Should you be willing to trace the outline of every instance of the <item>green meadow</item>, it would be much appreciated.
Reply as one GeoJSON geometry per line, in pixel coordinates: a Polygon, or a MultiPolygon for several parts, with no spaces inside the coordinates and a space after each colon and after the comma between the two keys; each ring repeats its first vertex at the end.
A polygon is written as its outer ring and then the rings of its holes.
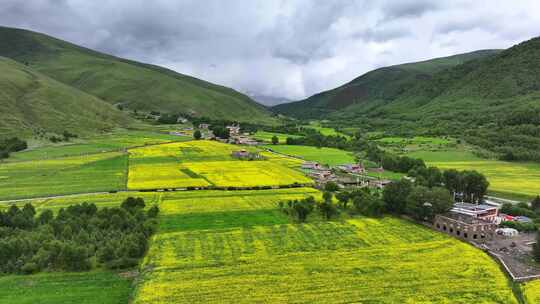
{"type": "Polygon", "coordinates": [[[262,142],[272,143],[272,139],[275,135],[278,139],[279,140],[279,144],[283,144],[286,143],[286,140],[288,137],[293,138],[299,138],[303,136],[287,134],[270,132],[262,131],[257,131],[252,137],[257,140],[264,141],[262,142]]]}
{"type": "Polygon", "coordinates": [[[302,127],[313,129],[318,131],[322,134],[326,136],[342,136],[350,140],[350,136],[346,134],[336,131],[336,129],[327,127],[323,127],[320,122],[316,121],[312,121],[309,125],[305,125],[302,127]]]}
{"type": "Polygon", "coordinates": [[[45,160],[18,162],[0,164],[0,199],[11,199],[48,196],[81,193],[122,190],[126,188],[127,176],[127,155],[116,152],[104,153],[45,160]]]}
{"type": "Polygon", "coordinates": [[[409,156],[423,159],[429,165],[438,167],[442,169],[475,170],[484,174],[490,183],[489,191],[493,194],[511,198],[528,199],[540,194],[540,164],[536,163],[516,162],[508,162],[481,158],[468,151],[463,151],[449,150],[447,151],[421,151],[408,154],[409,156]]]}
{"type": "Polygon", "coordinates": [[[94,272],[72,273],[45,273],[34,275],[20,275],[0,276],[0,283],[2,287],[0,290],[0,304],[60,304],[111,304],[128,303],[130,292],[131,280],[117,273],[105,271],[96,271],[94,272]]]}
{"type": "Polygon", "coordinates": [[[14,153],[5,161],[9,162],[24,161],[42,159],[57,158],[62,157],[101,153],[105,152],[118,151],[131,147],[142,146],[167,142],[191,140],[191,138],[182,136],[175,136],[164,133],[140,130],[124,130],[120,129],[113,132],[85,139],[78,140],[72,143],[67,143],[60,145],[53,145],[35,148],[25,151],[14,153]]]}
{"type": "Polygon", "coordinates": [[[276,152],[301,158],[307,161],[314,161],[322,164],[335,165],[352,163],[356,162],[353,153],[342,150],[331,148],[321,148],[310,146],[286,145],[269,145],[264,147],[271,149],[276,152]]]}

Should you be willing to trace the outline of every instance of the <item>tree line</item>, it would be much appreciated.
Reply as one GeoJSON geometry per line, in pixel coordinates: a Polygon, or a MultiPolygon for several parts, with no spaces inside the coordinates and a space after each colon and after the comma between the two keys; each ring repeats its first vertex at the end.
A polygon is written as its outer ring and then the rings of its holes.
{"type": "Polygon", "coordinates": [[[9,158],[10,154],[11,153],[20,151],[24,150],[28,148],[27,142],[16,137],[13,137],[8,139],[0,140],[0,159],[2,159],[9,158]]]}
{"type": "Polygon", "coordinates": [[[447,212],[452,208],[454,200],[449,190],[440,186],[428,187],[420,184],[416,184],[406,179],[393,182],[385,187],[382,192],[374,189],[365,188],[339,191],[337,186],[331,182],[326,185],[323,193],[322,200],[318,201],[313,197],[297,200],[282,201],[278,203],[279,209],[300,222],[305,222],[312,212],[316,211],[327,220],[342,212],[377,217],[387,214],[402,215],[407,215],[419,221],[431,221],[438,214],[447,212]]]}
{"type": "Polygon", "coordinates": [[[72,205],[66,208],[61,208],[56,215],[50,208],[37,213],[35,207],[29,203],[20,208],[13,204],[6,210],[0,212],[0,273],[11,274],[26,274],[44,271],[85,271],[98,267],[104,267],[112,269],[126,268],[136,266],[147,250],[149,237],[155,232],[157,225],[157,215],[160,209],[155,205],[144,211],[145,204],[143,199],[130,197],[123,201],[120,207],[98,209],[95,204],[84,203],[72,205]]]}

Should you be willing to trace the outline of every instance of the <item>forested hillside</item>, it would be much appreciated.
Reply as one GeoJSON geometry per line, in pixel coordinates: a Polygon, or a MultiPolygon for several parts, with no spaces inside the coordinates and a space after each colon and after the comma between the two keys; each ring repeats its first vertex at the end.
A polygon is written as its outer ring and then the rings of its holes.
{"type": "MultiPolygon", "coordinates": [[[[499,157],[506,160],[540,160],[540,38],[535,38],[500,52],[488,52],[488,56],[478,56],[474,59],[434,73],[431,77],[411,82],[391,98],[359,103],[353,103],[349,106],[329,112],[324,117],[332,120],[334,126],[358,127],[364,130],[383,130],[389,133],[404,135],[423,134],[436,135],[451,135],[465,139],[469,142],[491,150],[498,153],[499,157]]],[[[387,80],[391,84],[397,81],[387,80]]],[[[385,84],[387,88],[393,85],[385,84]]]]}
{"type": "Polygon", "coordinates": [[[131,109],[177,113],[196,113],[197,115],[215,118],[255,122],[267,122],[271,120],[269,111],[246,96],[232,89],[214,84],[160,67],[127,60],[90,50],[46,35],[24,30],[0,27],[0,56],[9,57],[59,81],[96,96],[112,104],[121,104],[125,107],[131,109]]]}
{"type": "Polygon", "coordinates": [[[304,100],[296,102],[279,105],[272,108],[277,112],[302,118],[320,118],[336,111],[353,108],[357,111],[365,111],[392,101],[405,92],[420,82],[428,81],[436,73],[474,59],[481,58],[498,53],[500,50],[484,50],[418,62],[385,67],[369,72],[340,87],[314,95],[304,100]]]}

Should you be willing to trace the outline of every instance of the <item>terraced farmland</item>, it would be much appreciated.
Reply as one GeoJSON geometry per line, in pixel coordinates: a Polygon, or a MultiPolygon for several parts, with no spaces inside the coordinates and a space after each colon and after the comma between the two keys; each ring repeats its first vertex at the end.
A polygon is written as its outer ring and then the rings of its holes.
{"type": "Polygon", "coordinates": [[[135,189],[178,188],[214,186],[221,187],[244,187],[288,185],[296,183],[304,184],[313,182],[300,172],[292,169],[281,161],[271,157],[266,160],[254,161],[240,161],[231,157],[232,152],[239,149],[239,147],[210,141],[193,141],[189,142],[158,145],[134,149],[130,150],[130,159],[128,183],[128,189],[135,189]]]}
{"type": "Polygon", "coordinates": [[[34,161],[7,163],[0,165],[0,199],[9,199],[80,193],[103,191],[120,190],[125,188],[127,169],[127,156],[121,153],[111,152],[90,155],[34,161]]]}
{"type": "Polygon", "coordinates": [[[295,224],[275,209],[276,202],[283,199],[297,198],[315,193],[313,189],[282,189],[272,190],[229,192],[206,191],[166,193],[161,204],[161,227],[145,260],[143,278],[136,291],[134,303],[292,303],[333,303],[354,302],[379,303],[516,303],[507,281],[497,264],[482,252],[466,244],[409,222],[389,217],[380,219],[356,218],[333,222],[323,222],[313,218],[306,224],[295,224]]]}

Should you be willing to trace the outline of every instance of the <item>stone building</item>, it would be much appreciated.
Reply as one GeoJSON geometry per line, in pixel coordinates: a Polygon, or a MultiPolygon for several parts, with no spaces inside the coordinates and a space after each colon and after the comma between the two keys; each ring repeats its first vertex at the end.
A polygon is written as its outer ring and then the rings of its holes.
{"type": "Polygon", "coordinates": [[[480,242],[493,239],[498,224],[488,220],[476,217],[472,215],[458,212],[453,209],[453,210],[445,214],[436,215],[434,222],[434,228],[440,231],[461,239],[469,241],[480,242]]]}

